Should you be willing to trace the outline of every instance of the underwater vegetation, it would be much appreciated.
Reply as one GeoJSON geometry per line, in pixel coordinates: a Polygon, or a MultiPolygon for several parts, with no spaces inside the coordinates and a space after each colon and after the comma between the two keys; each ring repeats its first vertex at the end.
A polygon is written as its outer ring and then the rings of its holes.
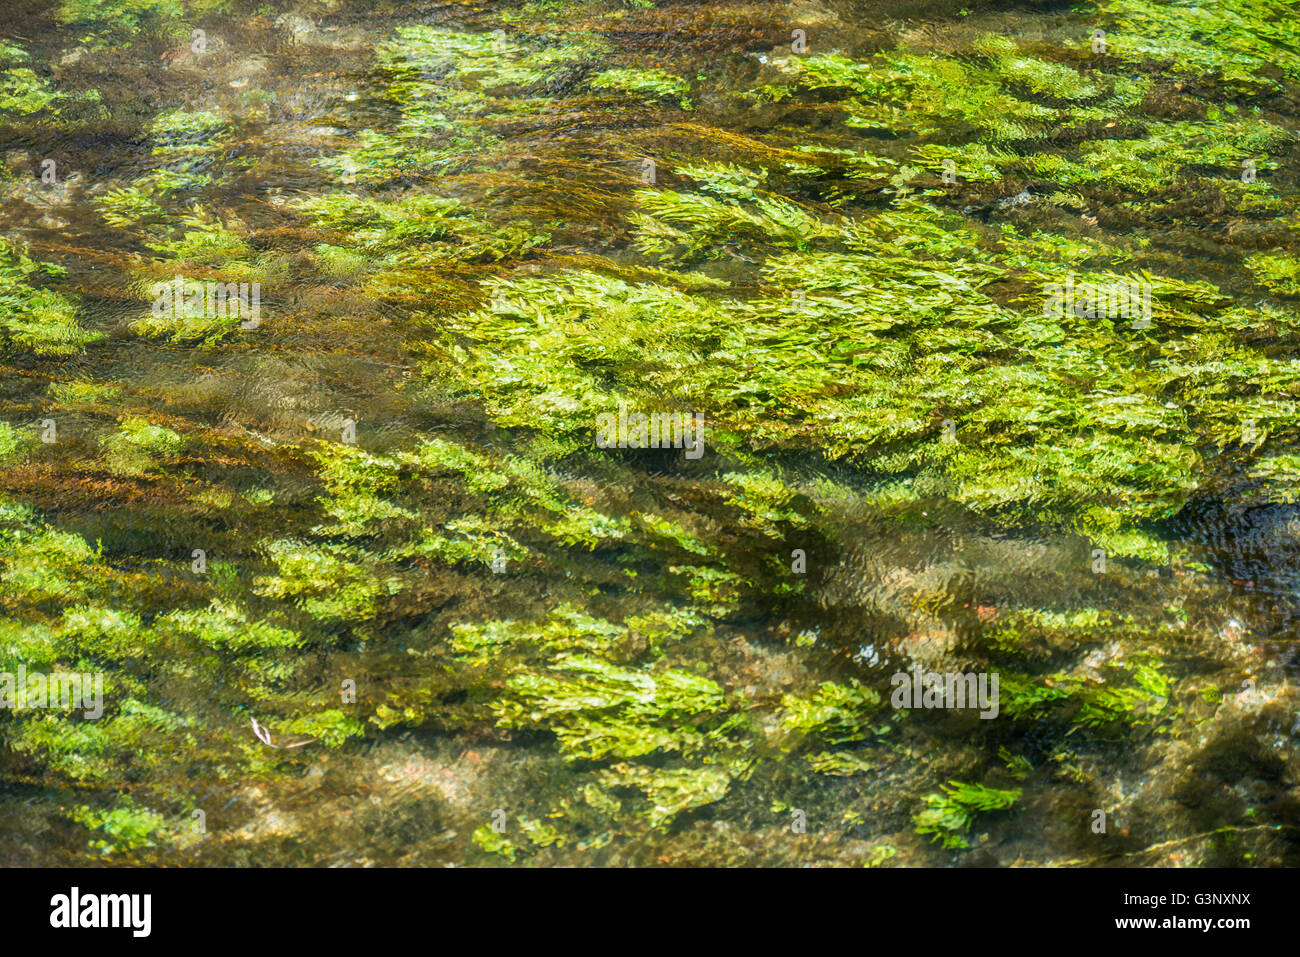
{"type": "Polygon", "coordinates": [[[102,334],[85,330],[77,321],[77,309],[74,302],[52,289],[45,288],[39,283],[42,278],[55,278],[65,273],[62,267],[35,261],[6,241],[0,241],[0,305],[4,310],[4,317],[0,322],[5,354],[12,355],[24,353],[47,356],[63,356],[75,354],[83,350],[86,344],[102,338],[102,334]]]}
{"type": "Polygon", "coordinates": [[[102,675],[102,715],[74,705],[0,708],[0,828],[6,863],[435,865],[1169,865],[1291,864],[1296,862],[1294,664],[1300,417],[1297,100],[1300,11],[1291,1],[972,5],[959,11],[801,11],[779,5],[551,0],[410,7],[385,1],[266,3],[238,0],[70,0],[24,10],[0,45],[0,362],[0,672],[102,675]],[[891,677],[910,671],[999,677],[998,712],[891,702],[891,677]],[[678,424],[677,443],[597,442],[601,416],[678,424]],[[159,288],[257,289],[258,315],[210,309],[211,295],[160,308],[159,288]],[[681,441],[690,417],[702,422],[703,456],[681,441]]]}

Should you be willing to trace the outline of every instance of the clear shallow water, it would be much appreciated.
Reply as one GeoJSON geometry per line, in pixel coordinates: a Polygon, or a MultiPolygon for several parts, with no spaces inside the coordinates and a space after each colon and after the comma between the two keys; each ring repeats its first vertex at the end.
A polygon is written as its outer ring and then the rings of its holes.
{"type": "Polygon", "coordinates": [[[1060,864],[1225,865],[1292,862],[1294,517],[1284,460],[1294,448],[1293,295],[1243,258],[1284,244],[1295,219],[1291,79],[1243,92],[1205,67],[1162,66],[1154,89],[1124,92],[1146,69],[1136,60],[1086,62],[1083,38],[1098,17],[1126,37],[1121,15],[1035,7],[579,5],[404,8],[364,3],[243,10],[236,5],[158,6],[135,22],[90,3],[18,11],[10,30],[33,74],[6,113],[4,235],[65,274],[28,274],[20,288],[55,290],[95,340],[70,350],[10,341],[1,418],[13,427],[4,467],[5,543],[5,661],[105,671],[107,716],[7,715],[0,825],[6,862],[305,865],[708,864],[855,866],[1060,864]],[[1116,126],[1186,144],[1193,119],[1209,138],[1268,143],[1267,199],[1234,191],[1232,163],[1214,153],[1182,158],[1167,189],[1145,188],[1132,156],[1102,177],[960,153],[958,185],[921,146],[985,144],[1008,156],[1054,155],[1105,170],[1085,145],[1116,126]],[[1151,340],[1083,323],[1063,339],[1037,330],[1041,285],[1073,271],[1162,277],[1151,340]],[[148,284],[173,277],[262,284],[260,325],[152,323],[148,284]],[[593,420],[623,397],[642,409],[705,410],[708,454],[595,448],[593,420]],[[891,676],[918,664],[928,671],[1002,675],[1000,717],[890,707],[891,676]],[[1055,391],[1007,375],[1038,355],[1055,391]],[[1028,67],[980,39],[1012,36],[1028,67]],[[1267,423],[1264,442],[1241,440],[1247,414],[1267,423]],[[1128,420],[1102,406],[1116,396],[1141,404],[1128,420]],[[1214,282],[1227,305],[1183,284],[1214,282]],[[802,325],[794,289],[819,317],[802,325]],[[902,43],[914,59],[875,63],[902,43]],[[909,95],[910,110],[872,112],[909,95]],[[951,419],[958,458],[940,437],[951,419]]]}

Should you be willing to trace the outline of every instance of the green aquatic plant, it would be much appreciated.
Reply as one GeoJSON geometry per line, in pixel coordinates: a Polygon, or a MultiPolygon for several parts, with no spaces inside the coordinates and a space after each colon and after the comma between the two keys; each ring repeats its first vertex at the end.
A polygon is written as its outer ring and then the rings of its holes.
{"type": "Polygon", "coordinates": [[[269,622],[250,619],[246,611],[227,601],[215,598],[209,607],[201,609],[178,609],[160,618],[156,627],[162,634],[172,633],[211,648],[239,652],[262,652],[272,649],[285,649],[299,647],[305,641],[300,634],[269,622]]]}
{"type": "MultiPolygon", "coordinates": [[[[136,292],[151,303],[150,311],[132,322],[132,329],[142,336],[165,337],[172,341],[216,343],[234,332],[242,323],[261,319],[261,284],[282,279],[287,269],[284,258],[268,254],[255,254],[245,238],[243,224],[233,217],[223,220],[197,207],[180,217],[174,229],[161,236],[151,234],[146,243],[156,257],[134,269],[136,292]]],[[[106,219],[116,215],[111,207],[105,213],[106,219]]]]}
{"type": "Polygon", "coordinates": [[[116,187],[94,198],[93,202],[98,207],[106,222],[115,228],[133,227],[147,220],[161,219],[165,214],[165,210],[156,200],[151,190],[137,185],[127,187],[116,187]]]}
{"type": "Polygon", "coordinates": [[[1251,492],[1251,500],[1264,503],[1295,504],[1300,501],[1300,455],[1292,454],[1282,454],[1261,460],[1251,471],[1251,478],[1259,481],[1262,485],[1251,492]]]}
{"type": "Polygon", "coordinates": [[[1033,764],[1023,756],[1011,753],[1007,748],[1001,747],[998,751],[998,756],[1005,764],[1010,775],[1017,780],[1023,780],[1033,773],[1033,764]]]}
{"type": "Polygon", "coordinates": [[[47,70],[36,71],[32,67],[32,58],[28,51],[19,46],[0,41],[0,118],[10,123],[43,122],[56,118],[68,122],[90,119],[106,119],[108,114],[102,103],[102,96],[98,90],[92,88],[75,92],[58,88],[51,80],[47,70]]]}
{"type": "Polygon", "coordinates": [[[832,235],[828,226],[793,203],[779,198],[756,197],[747,205],[719,200],[704,195],[679,193],[671,190],[643,190],[636,196],[640,211],[629,218],[637,228],[639,246],[643,252],[660,255],[661,260],[675,262],[693,258],[700,252],[720,244],[747,240],[752,243],[799,249],[805,248],[819,238],[832,235]]]}
{"type": "Polygon", "coordinates": [[[1300,28],[1296,26],[1295,5],[1285,0],[1223,0],[1210,6],[1189,1],[1153,2],[1149,0],[1102,0],[1095,9],[1109,29],[1107,53],[1129,63],[1163,65],[1167,71],[1198,76],[1216,75],[1230,92],[1256,93],[1280,86],[1284,80],[1300,77],[1300,28]]]}
{"type": "Polygon", "coordinates": [[[49,397],[64,406],[81,406],[87,404],[106,403],[122,394],[122,387],[114,382],[89,382],[78,380],[70,380],[63,382],[50,382],[49,387],[49,397]]]}
{"type": "Polygon", "coordinates": [[[230,7],[230,0],[60,0],[55,17],[61,22],[83,26],[109,24],[126,32],[133,32],[151,20],[183,17],[187,11],[196,14],[212,13],[230,7]]]}
{"type": "Polygon", "coordinates": [[[305,735],[311,740],[320,742],[330,748],[339,748],[351,738],[363,735],[365,728],[357,718],[338,709],[328,709],[323,711],[298,716],[284,723],[281,727],[286,734],[297,736],[305,735]]]}
{"type": "Polygon", "coordinates": [[[159,813],[124,800],[106,810],[83,805],[73,810],[71,818],[95,833],[104,834],[91,842],[91,847],[99,849],[104,856],[133,851],[167,841],[174,836],[173,832],[178,830],[176,823],[169,821],[159,813]]]}
{"type": "Polygon", "coordinates": [[[486,853],[500,854],[512,863],[519,853],[519,848],[501,833],[497,831],[489,824],[485,824],[476,829],[471,836],[474,844],[486,853]]]}
{"type": "Polygon", "coordinates": [[[57,530],[38,522],[34,511],[27,507],[0,500],[0,557],[4,564],[0,577],[10,595],[19,600],[38,601],[52,599],[76,600],[87,592],[78,572],[91,560],[97,557],[97,551],[77,535],[57,530]]]}
{"type": "MultiPolygon", "coordinates": [[[[979,753],[1035,786],[1035,811],[1114,783],[1094,766],[1131,767],[1124,746],[1188,728],[1168,646],[1220,649],[1203,609],[1223,604],[1210,574],[1190,574],[1176,530],[1186,505],[1294,502],[1300,405],[1290,341],[1300,321],[1276,298],[1295,294],[1284,230],[1296,216],[1284,165],[1294,142],[1284,94],[1291,28],[1276,6],[1111,3],[1051,18],[1049,43],[929,28],[869,55],[655,59],[627,39],[663,26],[640,5],[540,3],[465,11],[466,25],[408,25],[385,4],[336,37],[287,19],[303,64],[345,41],[349,67],[300,96],[277,69],[262,73],[265,110],[219,83],[219,99],[166,96],[162,114],[118,89],[103,169],[85,193],[113,233],[90,258],[64,234],[71,279],[38,269],[9,287],[19,305],[47,285],[92,301],[103,322],[157,280],[273,282],[294,302],[293,321],[211,350],[169,345],[221,342],[234,323],[187,314],[135,328],[159,336],[62,366],[7,338],[16,410],[0,428],[7,493],[56,507],[0,506],[0,668],[76,666],[105,672],[105,717],[4,712],[4,735],[51,816],[80,806],[81,844],[143,862],[325,852],[333,833],[284,796],[310,786],[318,813],[346,823],[353,798],[335,772],[361,771],[396,818],[431,801],[447,837],[391,850],[384,826],[367,836],[368,859],[541,862],[803,858],[814,841],[767,841],[767,807],[835,807],[819,820],[870,867],[899,853],[880,837],[878,807],[909,808],[918,753],[940,779],[968,777],[979,753]],[[947,723],[884,718],[867,676],[900,644],[1001,675],[1003,724],[981,723],[954,749],[947,723]],[[598,447],[598,417],[619,409],[699,413],[705,454],[598,447]],[[167,822],[188,807],[196,770],[239,787],[224,840],[190,845],[167,822]],[[1064,284],[1150,284],[1153,321],[1043,308],[1064,284]],[[361,409],[360,445],[307,440],[299,412],[310,397],[312,434],[335,426],[323,408],[361,409]],[[1134,47],[1129,19],[1151,17],[1151,41],[1187,44],[1206,71],[1134,47]],[[460,799],[513,808],[509,834],[498,834],[460,799]],[[661,186],[627,179],[630,157],[660,157],[661,186]],[[1087,56],[1084,18],[1110,31],[1112,55],[1087,56]],[[1128,558],[1099,579],[1086,571],[1089,548],[1128,558]],[[61,443],[37,442],[37,406],[59,419],[61,443]],[[1072,766],[1055,778],[1027,767],[1054,751],[1072,766]],[[755,835],[744,847],[715,835],[714,820],[755,835]],[[355,676],[364,694],[338,702],[339,675],[355,676]],[[412,767],[369,775],[404,749],[412,767]],[[200,545],[214,556],[201,574],[187,556],[200,545]],[[1021,756],[1004,730],[1041,741],[1021,756]],[[354,38],[378,40],[372,65],[354,38]],[[1239,182],[1247,158],[1261,181],[1239,182]]],[[[113,23],[102,0],[65,0],[75,43],[117,45],[124,61],[186,42],[187,17],[223,6],[130,0],[113,23]]],[[[954,781],[922,804],[916,826],[942,847],[964,847],[979,816],[1012,807],[1017,793],[954,781]]],[[[193,65],[181,61],[160,88],[180,92],[193,65]]],[[[943,857],[913,840],[908,864],[943,857]]],[[[76,51],[53,77],[80,77],[76,51]]],[[[1197,713],[1208,736],[1232,725],[1197,713]]],[[[1060,849],[1048,827],[1040,860],[1060,849]]]]}
{"type": "Polygon", "coordinates": [[[1173,680],[1163,672],[1161,663],[1157,657],[1136,657],[1117,666],[1129,683],[1125,686],[1114,682],[1108,685],[1084,690],[1082,706],[1075,720],[1081,725],[1092,728],[1104,728],[1122,722],[1132,727],[1147,725],[1164,731],[1171,717],[1170,700],[1174,684],[1173,680]]]}
{"type": "Polygon", "coordinates": [[[856,682],[848,686],[825,681],[808,699],[786,694],[782,700],[782,725],[784,729],[801,736],[814,736],[828,744],[840,744],[864,739],[871,732],[869,721],[881,705],[881,698],[875,691],[858,686],[856,682]]]}
{"type": "Polygon", "coordinates": [[[0,114],[11,114],[28,115],[38,113],[49,108],[61,98],[51,85],[28,67],[8,68],[0,73],[0,114]]]}
{"type": "Polygon", "coordinates": [[[168,171],[176,175],[194,175],[188,170],[199,160],[207,160],[224,148],[224,142],[232,131],[232,124],[218,113],[208,110],[189,111],[178,109],[157,114],[146,127],[154,142],[153,154],[159,161],[170,164],[168,171]]]}
{"type": "Polygon", "coordinates": [[[483,90],[492,90],[502,87],[526,87],[544,79],[550,71],[566,63],[592,56],[604,49],[598,39],[568,44],[563,47],[536,48],[524,38],[510,36],[503,31],[471,33],[420,25],[399,27],[398,37],[379,49],[379,61],[393,71],[442,71],[458,83],[483,90]]]}
{"type": "MultiPolygon", "coordinates": [[[[1259,117],[1257,109],[1208,106],[1202,119],[1139,118],[1141,105],[1154,86],[1152,78],[1102,73],[1105,83],[1083,77],[1072,63],[1053,62],[1028,53],[1007,36],[986,35],[971,45],[976,61],[913,52],[903,48],[859,62],[835,53],[799,58],[789,64],[805,87],[817,90],[829,87],[858,94],[845,102],[848,126],[883,127],[899,135],[927,138],[912,154],[927,169],[938,172],[948,160],[960,182],[992,182],[1019,171],[1057,182],[1067,203],[1083,205],[1087,200],[1071,198],[1073,189],[1121,189],[1136,195],[1167,190],[1188,178],[1204,187],[1206,166],[1238,169],[1247,157],[1261,169],[1272,168],[1270,156],[1295,135],[1259,117]],[[1062,144],[1052,133],[1054,127],[1080,132],[1062,144]],[[1013,140],[1018,144],[1014,151],[1005,148],[1013,140]]],[[[1237,191],[1239,203],[1251,202],[1264,209],[1271,201],[1266,183],[1240,184],[1220,175],[1216,187],[1237,191]]],[[[1238,8],[1229,19],[1257,18],[1238,8]]],[[[1113,41],[1122,49],[1129,37],[1113,41]]]]}
{"type": "Polygon", "coordinates": [[[1022,793],[1020,789],[1002,790],[959,781],[951,781],[942,787],[942,793],[925,797],[925,808],[914,817],[917,833],[928,837],[948,850],[966,849],[970,846],[966,836],[973,826],[977,815],[1004,810],[1014,805],[1022,793]]]}
{"type": "Polygon", "coordinates": [[[118,431],[101,437],[100,444],[104,450],[106,462],[110,469],[121,474],[139,476],[176,461],[184,445],[184,440],[178,433],[165,427],[149,423],[146,419],[134,417],[123,420],[118,431]]]}
{"type": "MultiPolygon", "coordinates": [[[[334,230],[349,250],[355,273],[365,274],[367,289],[374,295],[384,297],[418,294],[427,288],[427,271],[453,269],[457,263],[488,262],[520,257],[549,242],[550,235],[527,222],[494,223],[455,199],[420,193],[399,200],[382,201],[351,193],[339,192],[297,201],[293,206],[317,224],[334,230]]],[[[331,245],[317,248],[324,274],[338,276],[340,258],[331,245]]]]}
{"type": "MultiPolygon", "coordinates": [[[[628,533],[628,519],[613,519],[570,499],[559,482],[525,458],[490,456],[447,440],[431,439],[393,458],[380,458],[343,446],[324,446],[316,453],[330,494],[320,502],[339,524],[318,527],[317,533],[350,537],[363,533],[377,519],[391,520],[410,535],[403,544],[394,544],[386,554],[391,560],[439,556],[450,561],[473,558],[489,565],[494,548],[513,542],[511,536],[531,527],[567,546],[582,545],[592,549],[602,542],[620,539],[628,533]],[[440,516],[441,529],[436,531],[420,521],[416,513],[391,500],[398,477],[433,482],[443,476],[454,476],[465,483],[467,493],[487,497],[486,516],[472,509],[449,513],[435,506],[428,517],[440,516]]],[[[510,545],[516,559],[527,553],[519,545],[510,545]]]]}
{"type": "Polygon", "coordinates": [[[667,97],[675,99],[683,109],[691,109],[689,97],[690,85],[683,79],[661,70],[643,70],[623,68],[616,68],[603,71],[591,79],[590,84],[597,89],[615,89],[632,95],[652,98],[667,97]]]}
{"type": "Polygon", "coordinates": [[[583,654],[557,655],[546,673],[517,675],[507,681],[507,695],[492,705],[500,726],[508,728],[547,728],[555,734],[562,752],[572,760],[612,757],[631,758],[658,752],[694,752],[726,732],[729,725],[723,690],[709,679],[676,668],[657,673],[620,667],[583,654]]]}
{"type": "Polygon", "coordinates": [[[1239,170],[1243,158],[1263,156],[1292,137],[1291,133],[1263,120],[1212,116],[1206,121],[1152,122],[1141,137],[1124,139],[1110,138],[1087,142],[1077,147],[1072,157],[1052,152],[1037,153],[1022,159],[1024,167],[1063,186],[1104,186],[1142,193],[1169,188],[1179,179],[1184,168],[1190,165],[1213,165],[1239,170]]]}
{"type": "Polygon", "coordinates": [[[11,461],[17,457],[24,444],[24,437],[21,432],[8,422],[0,421],[0,463],[11,461]]]}
{"type": "Polygon", "coordinates": [[[240,223],[236,220],[222,221],[197,210],[180,221],[183,231],[179,237],[149,243],[150,247],[159,259],[168,260],[168,266],[183,269],[188,267],[225,266],[233,261],[249,259],[251,251],[246,239],[239,232],[240,223]]]}
{"type": "Polygon", "coordinates": [[[1101,91],[1071,66],[1023,54],[1012,39],[1004,36],[988,35],[976,41],[973,48],[988,57],[997,73],[1008,83],[1019,87],[1036,96],[1069,101],[1086,100],[1098,96],[1101,91]]]}
{"type": "Polygon", "coordinates": [[[1031,139],[1045,135],[1060,111],[1016,97],[1003,89],[1004,79],[997,71],[952,59],[913,54],[901,49],[860,63],[832,53],[797,59],[797,79],[811,88],[838,87],[851,91],[856,95],[845,103],[848,126],[886,129],[896,134],[932,135],[959,123],[997,140],[1031,139]]]}
{"type": "MultiPolygon", "coordinates": [[[[1192,418],[1168,398],[1167,387],[1197,389],[1187,372],[1223,361],[1185,350],[1186,339],[1135,338],[1107,319],[1043,315],[1046,294],[1026,297],[1028,317],[995,304],[981,289],[1019,269],[1039,290],[1067,276],[1053,261],[1080,262],[1093,255],[1122,262],[1128,253],[1038,235],[1040,253],[1030,260],[1026,241],[1008,232],[999,246],[919,202],[838,226],[783,235],[779,227],[739,217],[742,207],[700,196],[687,205],[673,192],[669,204],[644,204],[660,215],[640,223],[648,246],[672,236],[672,246],[716,255],[748,233],[769,246],[764,272],[779,292],[740,302],[649,283],[633,284],[587,272],[497,284],[491,308],[453,319],[463,378],[485,397],[497,421],[572,433],[585,431],[617,398],[685,393],[684,371],[709,360],[691,382],[691,394],[701,396],[722,448],[738,432],[753,444],[792,445],[813,434],[829,455],[869,455],[879,470],[936,476],[956,499],[981,509],[1016,509],[1039,517],[1074,512],[1073,524],[1116,552],[1162,562],[1165,549],[1132,523],[1169,516],[1194,492],[1206,467],[1188,431],[1210,441],[1229,410],[1207,409],[1192,418]],[[946,413],[968,436],[945,445],[935,433],[946,413]],[[660,361],[650,369],[633,359],[642,343],[654,343],[660,361]],[[840,248],[835,252],[800,249],[806,241],[840,248]],[[945,256],[920,267],[917,254],[945,256]]],[[[1156,327],[1202,328],[1229,300],[1208,283],[1080,269],[1072,281],[1107,286],[1146,282],[1159,309],[1156,327]]]]}
{"type": "Polygon", "coordinates": [[[69,356],[82,352],[87,345],[103,338],[102,333],[87,331],[77,322],[77,308],[73,301],[51,289],[42,288],[36,284],[42,278],[57,278],[65,275],[62,267],[41,263],[30,258],[7,240],[0,239],[0,351],[6,354],[32,353],[39,356],[69,356]]]}
{"type": "Polygon", "coordinates": [[[676,164],[673,168],[673,173],[691,178],[699,183],[702,190],[722,198],[751,199],[755,197],[755,190],[763,183],[767,176],[767,170],[742,167],[733,164],[713,163],[701,163],[699,164],[676,164]]]}
{"type": "Polygon", "coordinates": [[[833,751],[807,755],[804,759],[811,770],[817,773],[845,777],[862,774],[868,774],[878,769],[880,762],[869,755],[843,751],[833,751]]]}
{"type": "Polygon", "coordinates": [[[358,620],[372,617],[382,596],[394,594],[401,584],[393,578],[382,579],[377,577],[364,558],[354,550],[339,546],[314,545],[292,540],[276,540],[265,544],[264,551],[276,567],[278,574],[261,576],[254,580],[254,592],[267,597],[292,599],[306,614],[323,621],[358,620]]]}
{"type": "Polygon", "coordinates": [[[1073,647],[1080,642],[1097,641],[1138,630],[1132,620],[1109,611],[1095,608],[1084,608],[1068,611],[1022,608],[1001,616],[984,633],[990,644],[1013,653],[1026,647],[1073,647]]]}
{"type": "Polygon", "coordinates": [[[1024,676],[1019,676],[1002,672],[1000,676],[1000,712],[1015,720],[1036,720],[1055,711],[1060,704],[1070,700],[1070,691],[1024,676]]]}
{"type": "Polygon", "coordinates": [[[1283,295],[1300,296],[1300,258],[1282,251],[1257,254],[1248,258],[1245,264],[1255,275],[1260,284],[1283,295]]]}
{"type": "Polygon", "coordinates": [[[960,145],[952,145],[933,143],[920,145],[911,153],[910,160],[925,169],[935,172],[949,170],[962,181],[977,182],[998,182],[1005,174],[1005,168],[1015,162],[1017,158],[1014,154],[1004,153],[978,142],[960,145]]]}
{"type": "Polygon", "coordinates": [[[643,792],[650,806],[646,816],[650,827],[664,829],[682,812],[716,803],[724,798],[731,784],[732,775],[722,768],[705,766],[697,768],[665,769],[619,763],[602,772],[598,777],[605,786],[611,788],[634,788],[643,792]]]}
{"type": "Polygon", "coordinates": [[[173,148],[192,141],[206,139],[228,124],[218,113],[208,110],[188,111],[180,108],[157,113],[148,123],[146,128],[158,144],[155,148],[173,148]]]}
{"type": "MultiPolygon", "coordinates": [[[[1156,655],[1137,654],[1105,665],[1107,677],[1088,673],[1058,673],[1037,678],[1005,672],[1001,676],[1001,711],[1013,720],[1052,721],[1067,720],[1075,726],[1110,735],[1121,729],[1149,728],[1161,732],[1168,731],[1181,711],[1170,704],[1175,682],[1156,655]]],[[[1112,639],[1124,633],[1105,628],[1101,632],[1112,639]]],[[[1086,631],[1074,640],[1086,641],[1091,637],[1086,631]]],[[[1134,628],[1135,637],[1150,633],[1134,628]]],[[[1066,646],[1065,632],[1057,642],[1066,646]]]]}

